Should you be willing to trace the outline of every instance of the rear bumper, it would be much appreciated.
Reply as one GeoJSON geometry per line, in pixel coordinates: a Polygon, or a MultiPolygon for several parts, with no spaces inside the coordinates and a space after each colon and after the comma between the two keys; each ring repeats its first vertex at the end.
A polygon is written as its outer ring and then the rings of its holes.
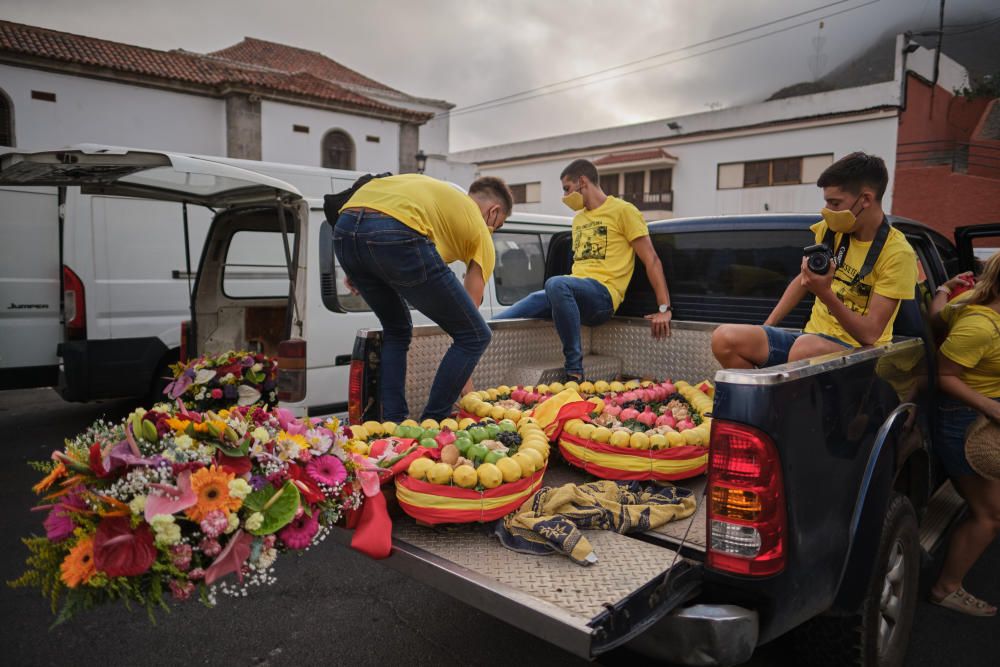
{"type": "Polygon", "coordinates": [[[693,667],[738,665],[750,659],[757,645],[759,632],[758,612],[733,605],[720,605],[698,604],[675,610],[627,645],[630,649],[656,660],[693,667]]]}
{"type": "Polygon", "coordinates": [[[105,398],[132,397],[144,397],[149,391],[153,377],[168,349],[158,337],[141,338],[70,341],[59,344],[57,354],[62,358],[58,386],[59,393],[66,401],[79,402],[105,398]]]}

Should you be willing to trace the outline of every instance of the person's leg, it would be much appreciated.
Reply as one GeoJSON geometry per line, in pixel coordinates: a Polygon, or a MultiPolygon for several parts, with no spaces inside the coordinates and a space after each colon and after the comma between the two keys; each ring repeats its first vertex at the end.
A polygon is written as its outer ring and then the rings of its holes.
{"type": "Polygon", "coordinates": [[[537,319],[551,319],[551,306],[544,290],[540,290],[531,293],[516,302],[493,319],[516,319],[520,318],[537,319]]]}
{"type": "Polygon", "coordinates": [[[595,321],[606,315],[605,320],[613,311],[610,296],[605,288],[596,281],[568,276],[555,276],[545,282],[545,292],[552,309],[552,318],[563,346],[565,370],[568,376],[583,377],[583,369],[581,343],[581,332],[582,316],[595,321]]]}
{"type": "Polygon", "coordinates": [[[452,337],[453,342],[442,359],[432,384],[429,398],[421,419],[429,418],[439,420],[449,417],[463,387],[471,376],[480,358],[491,340],[492,332],[458,279],[441,258],[429,240],[420,250],[426,273],[425,281],[419,285],[398,287],[400,293],[416,309],[426,315],[452,337]]]}
{"type": "Polygon", "coordinates": [[[843,351],[852,347],[846,343],[816,334],[803,334],[795,341],[790,350],[788,356],[788,361],[795,361],[820,356],[826,354],[843,351]]]}
{"type": "MultiPolygon", "coordinates": [[[[787,348],[784,349],[784,358],[777,358],[770,364],[772,347],[768,333],[769,328],[755,325],[733,324],[722,324],[713,331],[711,342],[712,351],[720,365],[724,368],[746,369],[784,363],[787,359],[787,348]]],[[[786,332],[775,329],[778,334],[786,332]]]]}
{"type": "MultiPolygon", "coordinates": [[[[1000,535],[1000,482],[986,479],[973,474],[954,478],[955,483],[968,505],[967,515],[954,530],[949,543],[946,559],[938,579],[931,589],[932,599],[941,600],[961,588],[964,577],[986,549],[1000,535]]],[[[984,612],[996,611],[996,606],[986,605],[984,612]]]]}

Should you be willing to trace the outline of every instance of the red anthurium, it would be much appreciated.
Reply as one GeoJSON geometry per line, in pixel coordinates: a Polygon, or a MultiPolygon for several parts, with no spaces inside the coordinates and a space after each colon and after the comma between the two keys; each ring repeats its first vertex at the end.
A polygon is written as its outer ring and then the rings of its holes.
{"type": "Polygon", "coordinates": [[[247,456],[237,457],[232,457],[225,454],[220,451],[216,451],[216,463],[222,469],[239,477],[250,471],[252,466],[251,460],[247,456]]]}
{"type": "Polygon", "coordinates": [[[309,475],[305,469],[295,464],[291,464],[288,469],[288,475],[297,486],[303,498],[307,503],[312,504],[319,502],[325,498],[323,493],[309,475]]]}
{"type": "Polygon", "coordinates": [[[107,477],[109,472],[105,466],[104,466],[102,449],[98,443],[94,443],[90,448],[89,453],[90,470],[96,475],[101,478],[107,477]]]}
{"type": "Polygon", "coordinates": [[[147,524],[141,524],[133,531],[128,517],[111,517],[101,520],[94,538],[94,561],[96,568],[111,577],[130,576],[138,576],[148,571],[156,558],[157,552],[152,533],[147,524]]]}
{"type": "Polygon", "coordinates": [[[253,540],[253,536],[238,529],[232,536],[222,551],[205,572],[205,584],[210,585],[223,576],[235,571],[240,582],[242,582],[242,566],[250,556],[253,540]]]}

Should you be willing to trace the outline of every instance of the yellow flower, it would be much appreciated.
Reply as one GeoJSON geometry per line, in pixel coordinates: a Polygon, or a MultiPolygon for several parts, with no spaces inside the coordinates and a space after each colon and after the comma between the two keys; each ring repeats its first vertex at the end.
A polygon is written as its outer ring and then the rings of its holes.
{"type": "Polygon", "coordinates": [[[198,498],[197,503],[185,511],[188,517],[199,522],[210,512],[217,509],[221,510],[227,514],[237,510],[241,507],[242,503],[240,499],[232,497],[229,492],[229,482],[234,479],[234,475],[214,466],[203,468],[194,473],[191,477],[191,486],[198,498]]]}
{"type": "Polygon", "coordinates": [[[60,566],[61,580],[70,588],[75,588],[91,579],[96,573],[93,555],[93,539],[91,535],[80,539],[70,551],[60,566]]]}
{"type": "Polygon", "coordinates": [[[191,422],[188,420],[175,417],[171,417],[166,420],[166,422],[170,428],[176,432],[180,433],[185,431],[191,422]]]}
{"type": "Polygon", "coordinates": [[[236,478],[229,482],[228,487],[230,495],[235,498],[242,500],[252,491],[252,488],[244,478],[236,478]]]}

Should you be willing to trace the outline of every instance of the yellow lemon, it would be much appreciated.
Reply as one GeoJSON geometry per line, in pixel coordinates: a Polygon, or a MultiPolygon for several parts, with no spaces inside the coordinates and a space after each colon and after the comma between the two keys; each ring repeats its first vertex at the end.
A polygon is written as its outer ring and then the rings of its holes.
{"type": "Polygon", "coordinates": [[[471,488],[475,487],[478,481],[478,477],[476,469],[466,463],[455,468],[453,474],[453,480],[456,485],[463,488],[471,488]]]}
{"type": "Polygon", "coordinates": [[[363,456],[368,454],[369,448],[368,444],[362,441],[351,441],[347,447],[349,450],[359,454],[363,456]]]}
{"type": "Polygon", "coordinates": [[[434,461],[425,457],[421,457],[414,460],[409,466],[407,471],[408,475],[418,480],[425,480],[429,469],[435,465],[434,461]]]}
{"type": "Polygon", "coordinates": [[[368,434],[372,437],[382,435],[383,431],[382,424],[376,421],[367,421],[362,424],[368,434]]]}
{"type": "Polygon", "coordinates": [[[446,418],[440,422],[440,428],[443,429],[447,428],[452,431],[458,430],[458,422],[454,419],[450,418],[446,418]]]}
{"type": "Polygon", "coordinates": [[[547,460],[550,453],[550,449],[549,445],[532,441],[534,442],[523,443],[518,449],[518,451],[525,451],[529,449],[539,452],[543,457],[543,460],[547,460]]]}
{"type": "Polygon", "coordinates": [[[524,387],[524,391],[527,393],[531,393],[534,391],[535,387],[530,385],[524,387]]]}
{"type": "Polygon", "coordinates": [[[353,425],[349,428],[351,429],[352,439],[361,440],[367,440],[369,436],[367,431],[363,425],[353,425]]]}
{"type": "Polygon", "coordinates": [[[604,394],[610,391],[610,386],[608,382],[602,380],[594,383],[594,390],[600,394],[604,394]]]}
{"type": "Polygon", "coordinates": [[[498,393],[495,388],[491,388],[487,390],[487,398],[483,400],[496,401],[498,397],[498,393]]]}
{"type": "Polygon", "coordinates": [[[521,423],[520,421],[518,426],[532,424],[538,425],[536,419],[529,414],[525,413],[522,417],[521,423]]]}
{"type": "Polygon", "coordinates": [[[629,439],[629,446],[632,448],[642,450],[646,450],[650,448],[650,443],[649,436],[641,432],[634,432],[629,439]]]}
{"type": "Polygon", "coordinates": [[[476,423],[476,420],[468,417],[462,419],[458,422],[459,428],[458,430],[465,430],[476,423]]]}
{"type": "Polygon", "coordinates": [[[522,411],[515,409],[509,409],[504,412],[503,419],[508,419],[512,421],[516,424],[519,422],[522,416],[522,411]]]}
{"type": "Polygon", "coordinates": [[[557,394],[564,390],[564,385],[559,382],[553,382],[548,387],[548,391],[553,394],[557,394]]]}
{"type": "Polygon", "coordinates": [[[521,468],[518,463],[511,458],[505,457],[498,460],[495,465],[498,468],[502,475],[504,482],[514,482],[521,478],[521,468]]]}
{"type": "Polygon", "coordinates": [[[668,432],[666,435],[669,447],[672,448],[684,446],[686,443],[684,436],[680,433],[676,432],[668,432]]]}
{"type": "Polygon", "coordinates": [[[388,436],[392,436],[395,432],[397,425],[395,422],[388,421],[382,423],[382,430],[384,434],[388,436]]]}
{"type": "Polygon", "coordinates": [[[707,440],[704,432],[697,428],[687,430],[681,433],[687,445],[698,445],[707,444],[707,440]]]}
{"type": "Polygon", "coordinates": [[[549,443],[548,438],[544,434],[540,433],[531,433],[527,435],[522,437],[522,444],[526,444],[532,442],[537,442],[541,444],[548,445],[549,443]]]}
{"type": "Polygon", "coordinates": [[[611,434],[610,443],[611,445],[621,447],[627,447],[630,440],[630,433],[626,431],[616,431],[611,434]]]}
{"type": "Polygon", "coordinates": [[[597,427],[595,425],[587,423],[583,423],[577,430],[576,435],[581,438],[590,440],[592,438],[593,434],[597,427]]]}
{"type": "Polygon", "coordinates": [[[490,463],[482,463],[476,470],[479,482],[484,488],[491,489],[500,485],[503,481],[503,476],[497,465],[490,463]]]}
{"type": "Polygon", "coordinates": [[[570,434],[573,435],[577,435],[578,429],[585,423],[579,419],[572,419],[565,423],[564,429],[570,434]]]}
{"type": "Polygon", "coordinates": [[[505,385],[501,385],[496,388],[498,395],[509,395],[512,390],[509,386],[505,385]]]}
{"type": "Polygon", "coordinates": [[[640,382],[634,379],[626,382],[624,387],[628,390],[632,390],[636,389],[640,387],[640,382]]]}
{"type": "Polygon", "coordinates": [[[489,416],[495,420],[501,420],[504,418],[505,410],[503,407],[497,406],[493,406],[490,411],[489,416]]]}
{"type": "Polygon", "coordinates": [[[610,390],[617,393],[622,392],[626,389],[621,382],[617,381],[610,382],[610,390]]]}
{"type": "Polygon", "coordinates": [[[611,430],[603,426],[601,427],[597,427],[591,437],[592,440],[598,443],[604,444],[609,443],[612,436],[611,430]]]}
{"type": "Polygon", "coordinates": [[[479,402],[479,398],[470,393],[462,397],[459,403],[460,406],[463,410],[470,411],[474,408],[475,403],[479,402]]]}
{"type": "Polygon", "coordinates": [[[525,453],[520,451],[509,458],[513,461],[520,467],[521,473],[521,477],[527,477],[535,473],[535,469],[534,460],[525,453]]]}
{"type": "Polygon", "coordinates": [[[542,453],[536,449],[529,447],[519,449],[518,454],[523,454],[531,459],[534,465],[535,471],[543,467],[545,463],[545,458],[542,453]]]}
{"type": "Polygon", "coordinates": [[[452,480],[453,472],[452,466],[443,462],[439,462],[434,464],[427,470],[426,475],[427,481],[436,484],[447,485],[452,480]]]}
{"type": "Polygon", "coordinates": [[[482,402],[476,405],[473,412],[480,417],[486,417],[490,415],[493,406],[488,403],[482,402]]]}
{"type": "Polygon", "coordinates": [[[482,400],[485,401],[490,400],[489,397],[489,392],[486,390],[481,390],[477,392],[473,392],[482,400]]]}
{"type": "Polygon", "coordinates": [[[665,435],[659,434],[654,434],[649,437],[649,441],[651,449],[658,450],[664,449],[668,447],[668,441],[665,435]]]}
{"type": "Polygon", "coordinates": [[[593,397],[587,400],[595,406],[591,411],[592,414],[600,415],[603,412],[605,405],[604,401],[598,397],[593,397]]]}
{"type": "Polygon", "coordinates": [[[653,385],[653,382],[649,380],[642,380],[640,384],[643,388],[647,388],[653,385]]]}
{"type": "Polygon", "coordinates": [[[570,389],[579,392],[581,387],[576,381],[570,381],[564,384],[564,389],[570,389]]]}
{"type": "Polygon", "coordinates": [[[436,429],[440,427],[437,421],[433,419],[425,419],[420,423],[420,427],[424,429],[436,429]]]}
{"type": "Polygon", "coordinates": [[[587,394],[593,394],[595,390],[595,386],[593,382],[585,381],[579,384],[579,389],[580,391],[587,394]]]}
{"type": "Polygon", "coordinates": [[[540,384],[535,387],[537,393],[541,394],[545,394],[549,393],[549,387],[545,384],[540,384]]]}
{"type": "Polygon", "coordinates": [[[419,426],[418,422],[412,419],[407,419],[403,421],[398,425],[405,426],[419,426]]]}

